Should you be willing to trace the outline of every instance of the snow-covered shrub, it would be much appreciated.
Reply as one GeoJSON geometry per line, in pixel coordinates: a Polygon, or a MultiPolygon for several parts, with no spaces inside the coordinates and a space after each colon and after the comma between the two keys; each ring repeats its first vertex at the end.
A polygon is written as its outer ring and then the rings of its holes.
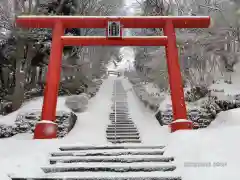
{"type": "MultiPolygon", "coordinates": [[[[22,113],[18,115],[14,125],[12,126],[0,125],[0,138],[3,138],[10,137],[17,134],[22,133],[33,133],[36,125],[37,123],[40,119],[40,113],[38,112],[32,112],[30,113],[22,113]]],[[[63,111],[59,111],[57,112],[56,121],[57,125],[58,123],[58,128],[57,137],[61,138],[68,134],[68,132],[70,132],[76,123],[77,117],[74,113],[71,112],[71,113],[63,111]]]]}
{"type": "Polygon", "coordinates": [[[229,109],[239,108],[240,106],[240,101],[238,100],[231,101],[229,100],[217,100],[215,101],[217,105],[221,108],[222,111],[231,110],[229,109]]]}
{"type": "Polygon", "coordinates": [[[87,94],[85,93],[83,93],[79,95],[73,95],[66,98],[65,102],[66,106],[75,112],[79,112],[84,111],[87,107],[89,98],[87,94]]]}
{"type": "Polygon", "coordinates": [[[5,138],[13,136],[13,135],[17,134],[17,133],[12,126],[0,125],[0,138],[5,138]]]}
{"type": "Polygon", "coordinates": [[[208,100],[204,101],[204,102],[201,107],[203,109],[205,109],[204,113],[209,115],[210,117],[210,118],[214,119],[216,117],[217,113],[218,113],[222,110],[221,109],[218,104],[217,104],[215,99],[213,98],[209,98],[208,100]]]}
{"type": "Polygon", "coordinates": [[[204,86],[198,86],[196,87],[195,87],[191,89],[185,93],[185,100],[189,102],[193,102],[198,100],[202,98],[207,96],[209,92],[208,88],[204,86]]]}

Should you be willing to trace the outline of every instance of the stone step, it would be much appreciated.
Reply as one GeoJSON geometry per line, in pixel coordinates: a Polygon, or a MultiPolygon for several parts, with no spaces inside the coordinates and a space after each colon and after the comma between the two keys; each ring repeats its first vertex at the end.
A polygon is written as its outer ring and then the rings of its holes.
{"type": "Polygon", "coordinates": [[[132,127],[136,128],[137,127],[133,124],[110,124],[112,125],[108,125],[108,127],[132,127]]]}
{"type": "Polygon", "coordinates": [[[119,119],[124,119],[128,120],[132,118],[131,117],[124,115],[126,116],[121,116],[118,115],[114,116],[110,116],[109,119],[111,118],[112,119],[118,118],[119,119]]]}
{"type": "Polygon", "coordinates": [[[117,115],[113,114],[115,115],[109,115],[109,118],[116,118],[114,117],[121,118],[131,118],[130,115],[127,114],[123,115],[115,114],[117,115]]]}
{"type": "Polygon", "coordinates": [[[112,98],[120,99],[117,101],[113,101],[120,104],[128,104],[127,98],[120,96],[119,97],[116,96],[112,98]]]}
{"type": "Polygon", "coordinates": [[[128,97],[127,94],[113,94],[113,98],[118,97],[122,97],[127,98],[128,97]]]}
{"type": "Polygon", "coordinates": [[[50,161],[50,164],[63,163],[69,163],[86,162],[104,162],[121,163],[125,163],[144,162],[169,162],[174,161],[174,157],[156,156],[150,156],[152,155],[146,156],[137,156],[127,155],[125,156],[103,156],[99,156],[91,157],[93,156],[77,157],[51,157],[49,161],[50,161]]]}
{"type": "Polygon", "coordinates": [[[115,131],[120,130],[124,130],[122,129],[129,130],[137,130],[137,128],[133,127],[135,128],[127,128],[123,127],[123,128],[120,127],[116,128],[110,127],[106,129],[109,130],[117,130],[115,131]]]}
{"type": "Polygon", "coordinates": [[[124,128],[118,127],[119,128],[108,127],[107,130],[110,131],[108,130],[112,131],[111,130],[115,131],[116,129],[116,131],[121,130],[129,130],[127,131],[136,130],[138,129],[134,127],[135,128],[128,128],[122,127],[124,128]]]}
{"type": "Polygon", "coordinates": [[[110,133],[112,134],[107,133],[107,137],[116,137],[114,136],[121,137],[139,137],[141,136],[134,134],[132,134],[128,135],[130,134],[126,135],[122,135],[118,133],[110,133]]]}
{"type": "Polygon", "coordinates": [[[127,110],[129,109],[121,109],[117,108],[119,109],[112,108],[113,112],[111,113],[115,114],[116,112],[116,114],[120,113],[128,115],[130,115],[129,111],[127,110]]]}
{"type": "Polygon", "coordinates": [[[128,122],[116,121],[112,120],[114,121],[111,121],[111,124],[113,125],[117,124],[115,125],[136,125],[132,122],[128,122]]]}
{"type": "Polygon", "coordinates": [[[121,124],[119,123],[124,124],[133,124],[135,123],[131,120],[133,119],[123,119],[117,118],[115,119],[111,119],[109,120],[113,123],[118,123],[121,124]]]}
{"type": "Polygon", "coordinates": [[[119,98],[119,101],[122,102],[126,102],[126,100],[128,96],[125,94],[126,95],[122,94],[124,95],[118,95],[116,94],[111,97],[113,98],[119,98]],[[123,99],[120,99],[121,98],[123,99]]]}
{"type": "Polygon", "coordinates": [[[136,136],[140,134],[141,133],[107,133],[107,135],[112,136],[114,136],[116,134],[120,136],[136,135],[134,136],[136,136]]]}
{"type": "Polygon", "coordinates": [[[128,145],[120,146],[105,145],[101,146],[85,146],[69,145],[64,145],[66,146],[62,146],[59,148],[61,151],[82,150],[109,150],[126,149],[162,149],[166,147],[162,145],[155,146],[143,145],[139,145],[135,146],[137,145],[132,146],[128,145]]]}
{"type": "Polygon", "coordinates": [[[167,162],[151,163],[153,162],[138,162],[134,163],[129,166],[129,163],[94,163],[88,162],[90,163],[78,163],[49,165],[41,168],[45,173],[69,172],[82,172],[86,171],[97,172],[137,172],[144,172],[169,171],[173,171],[177,168],[174,164],[167,162]]]}
{"type": "MultiPolygon", "coordinates": [[[[59,175],[61,176],[43,177],[35,177],[35,178],[31,176],[32,177],[13,177],[10,179],[15,180],[143,180],[143,178],[141,177],[135,177],[129,176],[123,177],[120,175],[117,177],[101,177],[103,176],[97,177],[88,177],[81,176],[83,177],[75,176],[67,176],[59,175]]],[[[148,177],[144,177],[144,180],[182,180],[181,177],[168,177],[154,176],[150,176],[148,177]]]]}
{"type": "Polygon", "coordinates": [[[112,100],[112,106],[117,106],[128,107],[128,102],[126,100],[122,101],[115,99],[116,100],[112,100]]]}
{"type": "Polygon", "coordinates": [[[125,136],[121,136],[116,133],[115,135],[107,135],[107,137],[105,138],[110,139],[116,139],[114,138],[119,139],[140,139],[140,136],[133,135],[125,136]]]}
{"type": "Polygon", "coordinates": [[[141,143],[141,140],[127,139],[123,139],[125,140],[121,139],[121,140],[110,140],[108,141],[114,144],[118,144],[123,143],[123,144],[128,143],[132,143],[130,144],[135,143],[141,143]]]}
{"type": "Polygon", "coordinates": [[[116,120],[114,119],[109,120],[113,123],[122,124],[134,124],[134,122],[130,119],[122,119],[116,118],[116,120]]]}
{"type": "Polygon", "coordinates": [[[119,140],[130,139],[140,139],[140,137],[138,136],[107,136],[108,141],[109,140],[113,140],[111,139],[115,140],[119,140]]]}
{"type": "Polygon", "coordinates": [[[124,109],[126,108],[116,108],[118,109],[112,108],[114,114],[116,113],[114,112],[121,113],[129,114],[129,109],[128,108],[124,109]]]}
{"type": "MultiPolygon", "coordinates": [[[[133,122],[131,117],[126,116],[124,117],[120,117],[116,116],[117,121],[118,120],[127,121],[133,122]]],[[[115,117],[109,117],[109,119],[114,120],[115,120],[115,117]]]]}
{"type": "Polygon", "coordinates": [[[96,150],[78,151],[64,151],[50,153],[52,154],[50,155],[54,157],[59,156],[112,156],[129,155],[163,155],[164,151],[165,150],[159,149],[119,149],[114,151],[106,150],[96,150]]]}
{"type": "Polygon", "coordinates": [[[130,117],[130,114],[127,112],[122,112],[118,113],[115,113],[117,114],[113,113],[109,114],[109,117],[113,117],[117,116],[124,117],[130,117]]]}
{"type": "Polygon", "coordinates": [[[114,119],[110,119],[111,123],[118,124],[134,124],[134,122],[130,119],[120,119],[116,118],[116,120],[114,119]]]}
{"type": "Polygon", "coordinates": [[[124,109],[126,108],[115,108],[117,109],[113,108],[112,109],[113,112],[111,113],[115,114],[115,112],[120,113],[124,113],[128,115],[129,115],[129,109],[128,108],[124,109]]]}
{"type": "Polygon", "coordinates": [[[115,113],[110,113],[109,116],[129,116],[130,114],[126,112],[122,112],[118,113],[119,112],[115,113]]]}
{"type": "Polygon", "coordinates": [[[115,113],[119,115],[130,115],[129,111],[127,110],[129,109],[121,109],[120,111],[118,107],[118,110],[117,110],[113,108],[112,110],[112,114],[116,115],[115,114],[115,113]]]}
{"type": "Polygon", "coordinates": [[[113,98],[111,99],[114,106],[115,102],[117,105],[128,105],[127,98],[128,97],[116,97],[118,98],[113,98]]]}
{"type": "Polygon", "coordinates": [[[127,112],[115,112],[117,113],[114,112],[112,113],[110,113],[109,116],[116,116],[114,115],[121,116],[129,116],[131,115],[127,112]]]}
{"type": "Polygon", "coordinates": [[[129,115],[129,113],[127,112],[120,111],[118,112],[117,108],[115,111],[109,114],[110,115],[116,115],[114,114],[119,115],[129,115]]]}
{"type": "Polygon", "coordinates": [[[113,122],[115,122],[115,120],[119,122],[132,122],[133,123],[132,119],[127,117],[118,117],[114,118],[116,117],[112,117],[108,119],[111,120],[113,122]]]}
{"type": "MultiPolygon", "coordinates": [[[[116,115],[116,120],[121,121],[126,121],[133,122],[131,117],[117,117],[116,115]]],[[[115,120],[115,117],[111,117],[108,119],[112,120],[115,120]]]]}
{"type": "Polygon", "coordinates": [[[114,119],[110,119],[111,124],[129,124],[134,125],[134,122],[130,119],[120,119],[116,118],[116,120],[114,119]]]}
{"type": "Polygon", "coordinates": [[[123,97],[125,96],[121,97],[116,97],[118,98],[115,97],[111,99],[113,103],[118,102],[119,102],[122,103],[120,102],[128,104],[127,99],[127,97],[123,97]]]}
{"type": "Polygon", "coordinates": [[[129,123],[125,122],[127,123],[120,123],[116,122],[116,124],[113,120],[112,123],[107,126],[110,127],[117,127],[115,126],[120,127],[127,127],[125,128],[129,127],[134,128],[132,127],[136,128],[135,124],[129,123]]]}
{"type": "Polygon", "coordinates": [[[114,121],[121,123],[125,123],[123,122],[130,123],[132,124],[133,122],[131,118],[127,118],[126,116],[126,118],[116,117],[116,119],[114,118],[110,118],[108,119],[112,122],[116,122],[114,121]]]}
{"type": "Polygon", "coordinates": [[[120,97],[127,98],[128,97],[127,94],[120,94],[122,95],[118,94],[113,94],[113,98],[117,97],[118,98],[122,98],[120,97]]]}
{"type": "Polygon", "coordinates": [[[137,129],[135,130],[122,129],[120,130],[111,130],[107,129],[106,132],[109,133],[116,133],[114,132],[119,133],[127,133],[125,132],[132,133],[138,133],[138,130],[137,129]]]}
{"type": "Polygon", "coordinates": [[[116,121],[111,121],[111,124],[108,125],[108,127],[116,127],[114,126],[121,127],[127,127],[125,128],[129,127],[134,128],[132,127],[136,128],[135,124],[134,123],[124,122],[126,123],[122,122],[116,121]]]}
{"type": "MultiPolygon", "coordinates": [[[[119,105],[117,110],[121,111],[124,110],[128,110],[128,107],[119,107],[119,105]]],[[[114,107],[118,107],[114,105],[110,107],[115,110],[116,108],[114,107]]]]}

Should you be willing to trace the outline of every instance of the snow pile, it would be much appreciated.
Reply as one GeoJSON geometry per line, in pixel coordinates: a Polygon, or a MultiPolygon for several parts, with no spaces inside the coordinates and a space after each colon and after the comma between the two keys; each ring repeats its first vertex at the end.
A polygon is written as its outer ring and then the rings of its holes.
{"type": "Polygon", "coordinates": [[[87,94],[83,93],[79,95],[74,95],[67,97],[65,103],[67,107],[71,109],[75,112],[80,112],[84,111],[87,107],[89,98],[87,94]]]}
{"type": "Polygon", "coordinates": [[[230,126],[240,126],[240,118],[239,120],[240,114],[240,108],[236,108],[238,109],[233,109],[228,111],[224,111],[219,113],[214,121],[210,124],[209,128],[227,127],[230,126]]]}
{"type": "Polygon", "coordinates": [[[189,180],[224,180],[228,179],[237,180],[240,178],[239,164],[240,160],[239,153],[240,146],[234,139],[240,135],[240,127],[225,127],[226,128],[222,128],[212,129],[208,128],[199,130],[189,131],[178,131],[172,134],[168,137],[169,141],[165,151],[164,155],[169,156],[175,156],[175,161],[173,162],[177,165],[176,173],[181,174],[183,180],[189,180]]]}

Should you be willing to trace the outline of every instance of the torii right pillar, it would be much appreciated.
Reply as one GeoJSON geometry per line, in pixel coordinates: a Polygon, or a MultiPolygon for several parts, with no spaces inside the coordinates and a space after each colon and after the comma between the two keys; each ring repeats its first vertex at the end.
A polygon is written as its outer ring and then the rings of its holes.
{"type": "Polygon", "coordinates": [[[187,119],[187,113],[184,96],[183,85],[180,67],[178,57],[178,51],[176,42],[176,38],[175,31],[172,21],[169,19],[168,21],[167,19],[163,29],[164,31],[164,35],[168,37],[166,48],[167,65],[168,69],[169,85],[170,85],[171,93],[172,106],[173,114],[173,121],[171,124],[171,131],[173,132],[177,130],[186,129],[192,129],[193,125],[192,126],[192,121],[188,120],[187,119]]]}

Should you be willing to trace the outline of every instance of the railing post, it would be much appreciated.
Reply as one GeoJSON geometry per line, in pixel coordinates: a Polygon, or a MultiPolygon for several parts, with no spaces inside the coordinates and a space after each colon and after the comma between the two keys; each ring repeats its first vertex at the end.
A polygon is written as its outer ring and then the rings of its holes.
{"type": "Polygon", "coordinates": [[[44,98],[42,110],[42,114],[41,121],[36,125],[34,135],[34,139],[49,139],[56,138],[57,136],[57,125],[54,121],[56,120],[56,110],[58,93],[60,77],[61,73],[61,67],[62,55],[63,45],[61,40],[61,36],[64,35],[64,28],[61,21],[57,21],[59,22],[56,22],[52,32],[52,38],[51,51],[49,63],[48,68],[46,84],[44,95],[44,98]]]}
{"type": "Polygon", "coordinates": [[[187,114],[185,102],[184,97],[183,85],[182,80],[180,67],[178,57],[178,51],[176,41],[175,29],[171,20],[166,20],[166,23],[163,29],[164,31],[164,35],[168,37],[166,48],[167,65],[168,69],[168,75],[171,93],[172,106],[173,114],[173,119],[174,119],[171,125],[171,128],[172,132],[182,129],[192,129],[192,122],[187,120],[187,114]],[[181,119],[181,120],[182,121],[175,121],[178,120],[181,119]],[[182,119],[186,120],[184,122],[182,119]]]}

